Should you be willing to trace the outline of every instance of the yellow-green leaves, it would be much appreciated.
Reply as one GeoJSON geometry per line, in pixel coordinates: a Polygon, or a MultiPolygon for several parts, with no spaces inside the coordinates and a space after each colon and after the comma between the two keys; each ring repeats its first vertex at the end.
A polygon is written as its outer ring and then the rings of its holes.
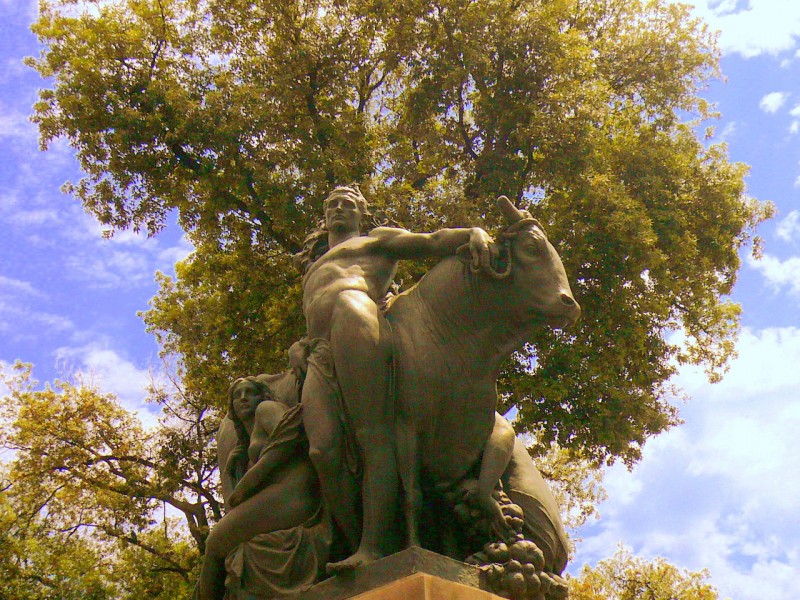
{"type": "MultiPolygon", "coordinates": [[[[213,405],[231,377],[284,368],[283,351],[303,333],[298,304],[299,282],[288,258],[319,217],[322,198],[333,184],[361,181],[369,198],[407,228],[423,231],[449,225],[497,225],[493,199],[506,193],[544,222],[559,247],[585,317],[569,335],[542,333],[504,374],[501,391],[520,405],[520,425],[593,458],[635,460],[645,439],[678,422],[666,385],[678,361],[704,364],[713,379],[726,368],[738,327],[738,309],[726,303],[739,267],[738,254],[770,210],[745,195],[745,166],[729,163],[724,146],[708,146],[701,130],[715,109],[700,95],[708,79],[718,74],[718,55],[713,34],[683,6],[662,0],[439,0],[432,2],[245,0],[121,0],[108,4],[47,0],[34,29],[45,47],[40,58],[30,61],[50,82],[33,111],[44,143],[63,135],[77,150],[86,178],[69,188],[92,214],[112,229],[135,227],[155,234],[173,211],[198,248],[154,301],[146,322],[184,361],[191,396],[213,405]],[[665,340],[676,329],[685,333],[686,344],[678,348],[665,340]]],[[[412,266],[402,270],[406,287],[421,270],[412,266]]]]}
{"type": "Polygon", "coordinates": [[[620,548],[611,558],[600,561],[595,568],[584,566],[578,577],[570,579],[570,597],[574,600],[639,600],[643,599],[652,600],[718,600],[719,596],[717,590],[707,582],[709,575],[707,571],[693,572],[680,569],[660,558],[650,561],[635,557],[626,549],[620,548]]]}
{"type": "Polygon", "coordinates": [[[212,416],[204,408],[193,413],[190,404],[172,408],[169,396],[153,392],[154,399],[168,408],[157,427],[147,430],[116,398],[82,383],[57,382],[40,390],[31,377],[31,366],[18,364],[9,372],[0,372],[0,379],[8,391],[0,401],[0,447],[9,450],[0,497],[0,537],[13,534],[18,540],[10,557],[0,556],[0,576],[8,566],[3,560],[19,565],[20,577],[46,584],[49,579],[66,591],[70,584],[77,590],[69,593],[50,590],[43,597],[133,598],[137,578],[119,575],[127,569],[157,569],[174,573],[175,580],[156,578],[159,586],[175,589],[186,587],[208,530],[209,518],[220,518],[220,508],[215,496],[215,457],[208,444],[217,423],[203,423],[212,416]],[[188,543],[180,529],[162,519],[167,506],[181,514],[194,543],[188,543]],[[65,545],[70,550],[66,566],[57,563],[65,545]],[[118,556],[99,565],[98,556],[118,556]],[[170,526],[176,531],[171,537],[162,532],[170,526]],[[94,577],[86,566],[99,567],[94,577]],[[127,547],[123,557],[115,550],[127,547]]]}

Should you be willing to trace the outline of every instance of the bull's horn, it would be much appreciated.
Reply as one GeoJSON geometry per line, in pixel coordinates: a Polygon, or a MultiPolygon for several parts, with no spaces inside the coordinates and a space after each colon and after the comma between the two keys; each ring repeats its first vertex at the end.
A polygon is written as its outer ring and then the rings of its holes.
{"type": "Polygon", "coordinates": [[[506,196],[502,195],[497,198],[497,205],[500,210],[507,221],[509,225],[513,225],[527,216],[527,215],[515,207],[511,201],[506,196]]]}

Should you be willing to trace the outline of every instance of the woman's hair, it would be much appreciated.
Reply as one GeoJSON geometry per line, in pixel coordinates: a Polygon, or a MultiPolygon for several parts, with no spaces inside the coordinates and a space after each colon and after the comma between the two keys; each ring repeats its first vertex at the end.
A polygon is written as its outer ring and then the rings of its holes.
{"type": "Polygon", "coordinates": [[[239,378],[232,382],[228,389],[227,395],[228,399],[228,416],[234,425],[237,436],[237,445],[233,448],[226,461],[225,470],[232,478],[234,487],[242,477],[248,468],[250,437],[244,425],[236,413],[233,397],[234,393],[239,386],[245,383],[252,383],[262,393],[262,401],[271,397],[271,393],[267,385],[253,376],[239,378]]]}

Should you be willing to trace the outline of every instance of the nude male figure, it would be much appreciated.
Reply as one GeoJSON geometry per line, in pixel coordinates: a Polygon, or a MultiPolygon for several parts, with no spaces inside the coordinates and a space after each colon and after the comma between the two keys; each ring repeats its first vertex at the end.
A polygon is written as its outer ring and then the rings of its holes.
{"type": "Polygon", "coordinates": [[[395,276],[398,260],[453,255],[460,246],[468,245],[474,266],[487,267],[496,251],[490,236],[480,228],[444,229],[431,233],[414,233],[391,227],[377,227],[364,236],[361,232],[363,222],[369,215],[365,198],[356,187],[337,187],[324,202],[329,249],[312,263],[304,277],[303,307],[311,350],[302,396],[304,424],[309,442],[309,455],[319,475],[324,503],[355,553],[345,560],[328,566],[330,571],[346,570],[387,555],[382,543],[383,533],[394,523],[399,501],[399,483],[395,452],[393,403],[389,395],[392,352],[391,330],[379,307],[395,276]],[[359,484],[344,466],[344,440],[340,417],[341,412],[354,437],[363,462],[363,479],[360,489],[363,520],[358,515],[359,484]],[[337,400],[336,387],[330,381],[336,379],[341,395],[337,400]]]}

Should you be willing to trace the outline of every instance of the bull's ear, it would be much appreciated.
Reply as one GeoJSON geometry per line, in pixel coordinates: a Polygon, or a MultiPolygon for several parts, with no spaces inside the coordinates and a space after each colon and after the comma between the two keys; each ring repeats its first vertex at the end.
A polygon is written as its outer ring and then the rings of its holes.
{"type": "Polygon", "coordinates": [[[497,205],[509,225],[513,225],[527,216],[515,206],[506,196],[502,195],[497,198],[497,205]]]}

